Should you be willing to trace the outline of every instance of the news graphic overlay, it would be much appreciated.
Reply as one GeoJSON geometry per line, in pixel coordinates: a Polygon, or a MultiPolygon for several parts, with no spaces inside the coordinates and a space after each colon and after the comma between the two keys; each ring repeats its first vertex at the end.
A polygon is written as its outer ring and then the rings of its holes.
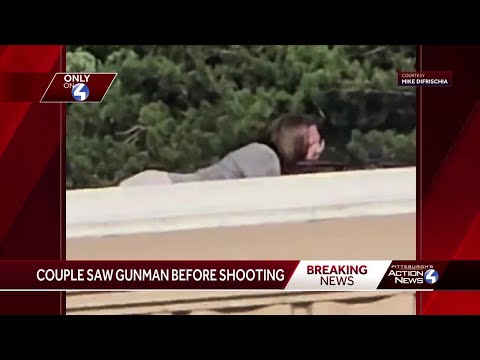
{"type": "Polygon", "coordinates": [[[285,288],[285,290],[308,291],[306,290],[319,291],[354,291],[375,290],[392,262],[388,261],[300,261],[299,264],[285,288]]]}
{"type": "Polygon", "coordinates": [[[143,290],[258,290],[301,291],[393,291],[480,290],[480,261],[446,261],[430,262],[386,260],[372,261],[176,261],[30,261],[3,260],[0,264],[0,291],[120,291],[143,290]]]}
{"type": "Polygon", "coordinates": [[[424,290],[433,290],[438,289],[445,272],[446,267],[449,263],[445,262],[428,262],[406,261],[392,261],[392,262],[378,287],[380,289],[398,289],[415,290],[419,291],[424,290]]]}
{"type": "Polygon", "coordinates": [[[398,82],[398,86],[431,87],[452,87],[452,71],[422,71],[420,72],[398,72],[397,76],[398,82]]]}
{"type": "Polygon", "coordinates": [[[40,103],[97,103],[101,102],[107,93],[116,77],[118,73],[56,73],[53,77],[44,94],[41,99],[40,103]]]}
{"type": "Polygon", "coordinates": [[[62,261],[22,262],[0,262],[0,289],[42,289],[46,291],[53,291],[54,289],[99,291],[106,290],[208,290],[250,290],[254,289],[269,290],[283,290],[298,265],[298,261],[62,261]],[[16,276],[2,276],[8,273],[16,276]]]}
{"type": "Polygon", "coordinates": [[[71,91],[72,95],[73,98],[77,101],[82,101],[82,102],[88,99],[89,93],[89,89],[87,85],[83,83],[78,83],[73,86],[71,91]]]}
{"type": "Polygon", "coordinates": [[[432,268],[427,270],[426,270],[423,277],[426,283],[430,284],[431,285],[436,283],[439,279],[439,275],[437,271],[432,268]]]}
{"type": "Polygon", "coordinates": [[[0,291],[28,290],[33,291],[73,291],[77,290],[94,291],[169,290],[257,290],[302,291],[392,291],[480,290],[480,261],[460,261],[428,262],[382,260],[378,261],[240,261],[25,261],[5,260],[0,263],[0,291]]]}

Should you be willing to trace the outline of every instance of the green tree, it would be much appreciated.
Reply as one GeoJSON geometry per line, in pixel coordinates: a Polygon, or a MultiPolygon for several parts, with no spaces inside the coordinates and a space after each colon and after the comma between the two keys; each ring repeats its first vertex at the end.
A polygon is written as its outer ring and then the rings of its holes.
{"type": "Polygon", "coordinates": [[[413,70],[415,66],[415,46],[370,46],[350,45],[334,46],[288,45],[229,45],[209,46],[162,45],[110,46],[72,46],[67,51],[67,71],[118,71],[118,76],[101,104],[73,104],[68,106],[67,123],[67,188],[110,186],[138,171],[148,168],[155,168],[170,171],[190,171],[213,162],[230,151],[265,134],[266,128],[272,118],[284,112],[299,111],[327,116],[320,132],[327,138],[328,149],[324,155],[326,159],[359,160],[365,162],[378,159],[395,159],[415,163],[415,129],[416,115],[415,92],[410,88],[399,88],[396,84],[396,70],[413,70]]]}

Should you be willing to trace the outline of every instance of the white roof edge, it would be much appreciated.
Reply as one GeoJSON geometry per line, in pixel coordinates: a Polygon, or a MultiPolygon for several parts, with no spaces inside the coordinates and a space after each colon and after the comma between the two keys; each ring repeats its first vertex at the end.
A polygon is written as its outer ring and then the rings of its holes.
{"type": "Polygon", "coordinates": [[[143,187],[91,189],[66,191],[66,231],[67,239],[82,237],[135,234],[147,232],[157,232],[237,225],[251,225],[267,223],[293,222],[359,216],[414,213],[416,208],[416,167],[404,168],[353,171],[236,180],[203,182],[169,185],[143,187]]]}

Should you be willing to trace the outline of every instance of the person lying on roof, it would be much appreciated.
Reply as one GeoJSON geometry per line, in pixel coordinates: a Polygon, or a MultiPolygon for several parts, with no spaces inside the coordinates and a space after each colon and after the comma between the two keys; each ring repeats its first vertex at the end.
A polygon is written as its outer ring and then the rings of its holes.
{"type": "Polygon", "coordinates": [[[321,138],[316,121],[309,116],[302,114],[285,114],[274,120],[270,128],[268,141],[262,142],[254,142],[240,148],[228,154],[216,163],[191,173],[174,173],[155,170],[146,170],[121,181],[120,186],[141,186],[191,182],[261,177],[271,177],[289,174],[297,162],[304,160],[317,160],[325,149],[325,141],[321,138]]]}

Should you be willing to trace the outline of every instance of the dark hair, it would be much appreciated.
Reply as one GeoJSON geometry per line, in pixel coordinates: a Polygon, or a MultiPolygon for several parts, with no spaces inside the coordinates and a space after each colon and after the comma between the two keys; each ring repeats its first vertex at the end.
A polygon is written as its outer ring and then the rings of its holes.
{"type": "Polygon", "coordinates": [[[295,166],[297,162],[305,159],[308,149],[306,134],[306,129],[313,125],[317,125],[317,121],[313,117],[303,114],[285,114],[275,119],[270,128],[270,140],[277,150],[282,166],[282,172],[287,173],[295,166]]]}

